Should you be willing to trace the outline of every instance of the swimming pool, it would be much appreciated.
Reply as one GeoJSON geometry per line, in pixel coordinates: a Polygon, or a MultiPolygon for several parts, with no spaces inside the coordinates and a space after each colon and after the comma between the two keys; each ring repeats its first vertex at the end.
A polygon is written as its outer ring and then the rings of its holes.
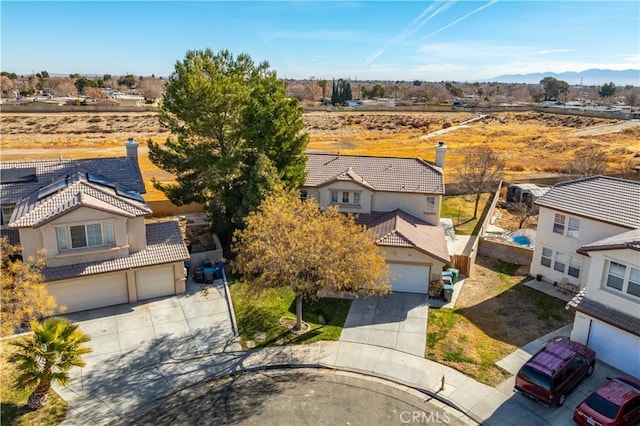
{"type": "Polygon", "coordinates": [[[506,240],[518,245],[529,248],[531,248],[534,246],[535,238],[535,231],[528,229],[520,229],[522,230],[517,230],[507,235],[503,236],[506,240]]]}

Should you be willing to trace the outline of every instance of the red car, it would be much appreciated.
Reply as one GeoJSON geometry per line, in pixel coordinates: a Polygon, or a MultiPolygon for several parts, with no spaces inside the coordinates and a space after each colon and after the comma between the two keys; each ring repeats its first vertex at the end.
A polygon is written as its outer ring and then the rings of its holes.
{"type": "Polygon", "coordinates": [[[577,424],[587,426],[609,426],[636,425],[640,424],[640,380],[630,376],[625,376],[612,379],[607,377],[607,382],[591,394],[580,404],[575,408],[573,419],[577,424]]]}

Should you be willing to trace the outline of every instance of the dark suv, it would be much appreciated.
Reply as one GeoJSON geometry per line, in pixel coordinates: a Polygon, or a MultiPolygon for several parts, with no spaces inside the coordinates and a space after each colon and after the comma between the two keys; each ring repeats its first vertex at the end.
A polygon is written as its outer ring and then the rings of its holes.
{"type": "Polygon", "coordinates": [[[556,404],[560,406],[564,404],[566,397],[585,376],[590,376],[594,370],[596,359],[595,351],[577,342],[572,341],[565,337],[560,337],[547,342],[543,348],[534,355],[519,371],[517,375],[514,390],[547,406],[551,406],[556,404]]]}

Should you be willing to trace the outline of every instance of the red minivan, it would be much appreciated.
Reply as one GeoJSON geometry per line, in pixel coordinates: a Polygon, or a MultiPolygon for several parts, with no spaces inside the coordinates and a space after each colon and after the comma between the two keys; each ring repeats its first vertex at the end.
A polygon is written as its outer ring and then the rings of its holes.
{"type": "Polygon", "coordinates": [[[517,374],[514,390],[547,406],[556,405],[560,406],[564,404],[566,397],[578,384],[585,376],[589,376],[593,373],[596,361],[596,354],[592,349],[577,342],[572,341],[565,337],[560,337],[551,340],[539,351],[530,358],[517,374]]]}

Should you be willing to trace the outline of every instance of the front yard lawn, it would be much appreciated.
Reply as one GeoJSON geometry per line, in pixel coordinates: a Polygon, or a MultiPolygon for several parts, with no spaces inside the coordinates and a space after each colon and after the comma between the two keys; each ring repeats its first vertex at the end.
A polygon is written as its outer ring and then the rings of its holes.
{"type": "Polygon", "coordinates": [[[66,418],[67,404],[52,390],[49,391],[49,397],[48,402],[42,409],[35,411],[31,411],[26,405],[30,392],[25,392],[19,391],[13,388],[13,380],[18,375],[13,366],[7,360],[10,354],[14,351],[14,347],[10,345],[8,340],[0,342],[0,425],[56,425],[62,422],[66,418]]]}
{"type": "Polygon", "coordinates": [[[259,295],[251,294],[246,283],[237,281],[230,284],[230,290],[242,345],[247,348],[247,341],[253,341],[256,347],[278,344],[290,344],[309,343],[321,340],[338,340],[351,305],[351,300],[328,298],[323,298],[316,301],[304,301],[303,306],[303,320],[310,325],[311,330],[299,336],[290,333],[286,326],[279,324],[282,317],[296,319],[294,293],[289,289],[270,289],[259,295]],[[259,341],[262,333],[264,340],[259,341]],[[321,323],[323,317],[326,324],[321,323]]]}
{"type": "Polygon", "coordinates": [[[428,359],[447,365],[491,386],[495,386],[511,375],[494,364],[521,346],[571,322],[574,315],[565,309],[565,302],[523,285],[527,278],[522,268],[496,260],[478,257],[472,271],[473,276],[466,279],[455,309],[429,309],[426,355],[428,359]]]}

